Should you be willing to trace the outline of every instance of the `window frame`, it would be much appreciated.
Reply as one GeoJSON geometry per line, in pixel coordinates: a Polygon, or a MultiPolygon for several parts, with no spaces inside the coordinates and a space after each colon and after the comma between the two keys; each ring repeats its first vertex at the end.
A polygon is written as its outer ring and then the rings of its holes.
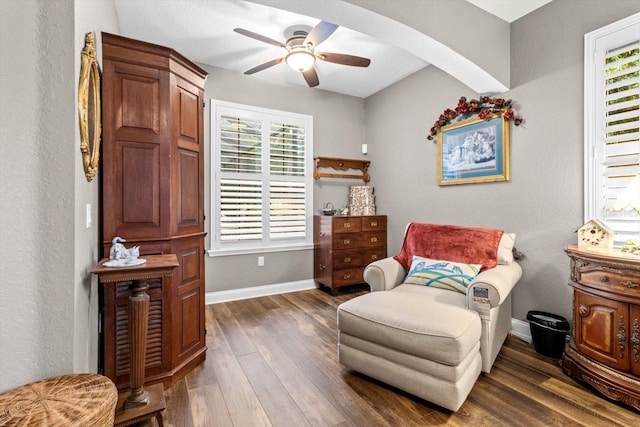
{"type": "MultiPolygon", "coordinates": [[[[209,256],[220,256],[289,251],[313,249],[313,192],[314,188],[313,169],[313,116],[304,114],[259,107],[211,98],[210,102],[211,106],[210,121],[211,160],[210,169],[210,209],[212,220],[209,227],[211,235],[211,247],[208,252],[209,256]],[[220,208],[221,186],[221,142],[218,118],[223,115],[232,115],[236,114],[244,118],[258,119],[262,122],[263,143],[262,168],[261,177],[263,192],[263,200],[262,209],[264,222],[263,223],[262,239],[245,242],[221,242],[221,212],[220,208]],[[302,180],[305,185],[305,233],[304,238],[283,239],[273,241],[269,239],[269,181],[275,181],[282,182],[287,180],[281,175],[271,175],[269,166],[270,152],[268,142],[268,133],[272,122],[277,122],[299,126],[305,128],[304,159],[304,176],[302,180]],[[270,180],[265,183],[265,177],[270,180]]],[[[301,183],[300,177],[294,177],[291,181],[301,183]]]]}
{"type": "MultiPolygon", "coordinates": [[[[598,73],[598,66],[596,59],[599,47],[598,42],[604,42],[605,46],[600,48],[608,51],[623,46],[626,42],[618,40],[625,32],[640,27],[640,13],[638,13],[588,33],[584,37],[584,211],[583,209],[585,223],[591,219],[605,220],[606,201],[600,188],[604,187],[604,182],[602,149],[603,135],[602,131],[605,108],[604,103],[597,104],[603,95],[597,91],[603,87],[598,81],[602,75],[598,73]]],[[[614,245],[619,246],[623,243],[622,235],[613,227],[617,238],[614,245]]],[[[640,223],[640,215],[629,213],[631,221],[640,223]]],[[[628,43],[640,38],[640,36],[627,37],[628,43]]],[[[640,233],[636,233],[631,235],[639,240],[640,233]]]]}

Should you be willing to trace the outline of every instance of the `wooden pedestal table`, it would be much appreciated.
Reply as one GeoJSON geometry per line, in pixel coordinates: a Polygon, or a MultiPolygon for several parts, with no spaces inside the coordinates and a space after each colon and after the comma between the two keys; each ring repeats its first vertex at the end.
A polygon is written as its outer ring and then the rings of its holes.
{"type": "Polygon", "coordinates": [[[91,272],[98,275],[100,283],[106,286],[120,282],[131,282],[128,306],[128,325],[130,352],[130,392],[120,393],[116,409],[115,426],[127,426],[155,416],[159,425],[163,426],[161,413],[166,407],[162,382],[145,388],[145,376],[146,347],[149,309],[149,296],[146,292],[148,288],[147,280],[173,274],[173,270],[180,265],[175,254],[147,256],[143,258],[147,261],[140,265],[125,267],[108,267],[103,265],[109,259],[103,259],[91,272]]]}

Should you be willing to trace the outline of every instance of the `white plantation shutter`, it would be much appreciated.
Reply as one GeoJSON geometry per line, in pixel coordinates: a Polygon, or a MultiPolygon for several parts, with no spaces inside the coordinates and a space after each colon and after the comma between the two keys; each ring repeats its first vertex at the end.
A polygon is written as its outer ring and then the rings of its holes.
{"type": "Polygon", "coordinates": [[[283,239],[304,237],[306,230],[306,197],[305,174],[305,131],[304,127],[275,122],[270,122],[270,172],[272,176],[277,177],[277,181],[270,181],[270,239],[283,239]]]}
{"type": "Polygon", "coordinates": [[[212,197],[214,251],[234,253],[282,249],[287,250],[299,245],[311,245],[312,217],[312,127],[311,117],[212,100],[212,107],[212,197]]]}
{"type": "MultiPolygon", "coordinates": [[[[586,35],[585,84],[586,93],[585,118],[586,125],[585,134],[585,220],[596,218],[603,220],[616,234],[616,245],[621,245],[627,238],[640,239],[640,215],[635,211],[615,211],[610,208],[623,191],[640,172],[640,13],[612,25],[586,35]]],[[[635,196],[640,200],[640,193],[635,196]]]]}

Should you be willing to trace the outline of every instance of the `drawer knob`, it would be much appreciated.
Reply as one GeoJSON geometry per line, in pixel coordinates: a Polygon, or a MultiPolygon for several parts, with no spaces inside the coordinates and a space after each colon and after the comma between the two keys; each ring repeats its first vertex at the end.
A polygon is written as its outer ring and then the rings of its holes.
{"type": "Polygon", "coordinates": [[[349,279],[351,278],[351,274],[347,273],[345,274],[344,274],[343,278],[345,279],[349,279]]]}
{"type": "Polygon", "coordinates": [[[351,227],[351,223],[347,222],[346,221],[343,225],[344,228],[349,228],[351,227]]]}
{"type": "Polygon", "coordinates": [[[634,283],[629,280],[630,281],[627,281],[621,282],[622,285],[630,289],[635,288],[636,288],[640,287],[640,284],[634,283]]]}
{"type": "Polygon", "coordinates": [[[343,244],[348,245],[350,244],[350,239],[344,239],[343,242],[343,244]]]}
{"type": "Polygon", "coordinates": [[[378,241],[377,237],[373,237],[370,239],[371,243],[374,243],[378,241]]]}
{"type": "Polygon", "coordinates": [[[579,310],[580,315],[584,317],[584,316],[588,315],[589,311],[590,311],[588,306],[584,305],[580,305],[579,310]]]}
{"type": "Polygon", "coordinates": [[[605,283],[609,281],[609,277],[607,276],[601,276],[599,280],[601,280],[599,281],[605,283]]]}
{"type": "Polygon", "coordinates": [[[321,271],[322,271],[326,269],[326,266],[321,264],[320,263],[319,268],[321,271]]]}
{"type": "Polygon", "coordinates": [[[345,257],[344,260],[345,263],[350,263],[352,261],[351,257],[345,257]]]}
{"type": "Polygon", "coordinates": [[[372,256],[371,254],[371,258],[372,260],[376,260],[378,259],[378,255],[377,254],[373,254],[372,256]]]}
{"type": "Polygon", "coordinates": [[[377,221],[373,221],[370,223],[371,227],[377,227],[378,225],[377,221]]]}

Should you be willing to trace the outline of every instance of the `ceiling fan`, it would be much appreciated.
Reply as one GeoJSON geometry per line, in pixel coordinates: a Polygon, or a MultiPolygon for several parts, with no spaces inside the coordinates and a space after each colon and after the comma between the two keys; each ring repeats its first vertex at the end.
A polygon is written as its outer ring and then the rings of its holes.
{"type": "Polygon", "coordinates": [[[330,37],[339,26],[326,21],[322,21],[309,31],[305,29],[298,29],[293,31],[293,35],[284,43],[242,28],[234,28],[235,32],[272,45],[284,48],[288,51],[285,56],[267,62],[247,70],[244,74],[249,75],[264,70],[285,61],[293,69],[302,73],[308,85],[313,88],[320,83],[314,65],[317,59],[338,64],[361,67],[368,67],[371,61],[367,58],[345,54],[326,52],[315,52],[316,47],[330,37]]]}

